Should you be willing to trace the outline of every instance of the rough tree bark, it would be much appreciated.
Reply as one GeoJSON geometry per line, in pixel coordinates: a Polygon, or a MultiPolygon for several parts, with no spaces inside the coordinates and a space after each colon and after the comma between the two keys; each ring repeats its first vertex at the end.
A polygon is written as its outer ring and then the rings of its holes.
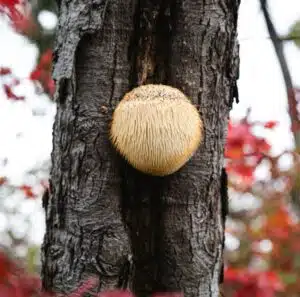
{"type": "Polygon", "coordinates": [[[238,47],[236,39],[238,0],[60,0],[59,4],[60,14],[54,54],[54,77],[57,89],[55,96],[57,111],[54,127],[50,190],[43,196],[47,228],[42,249],[42,276],[44,289],[65,293],[74,289],[90,276],[96,276],[99,280],[97,291],[113,288],[130,288],[139,296],[144,296],[156,291],[183,291],[186,297],[195,296],[218,296],[219,277],[222,272],[222,256],[224,233],[224,216],[226,208],[226,183],[221,183],[224,143],[229,112],[236,92],[236,81],[238,73],[238,47]],[[114,107],[126,92],[135,86],[149,82],[166,84],[179,88],[199,106],[205,129],[204,142],[191,161],[178,172],[165,178],[150,177],[137,172],[116,155],[108,140],[108,129],[114,107]]]}

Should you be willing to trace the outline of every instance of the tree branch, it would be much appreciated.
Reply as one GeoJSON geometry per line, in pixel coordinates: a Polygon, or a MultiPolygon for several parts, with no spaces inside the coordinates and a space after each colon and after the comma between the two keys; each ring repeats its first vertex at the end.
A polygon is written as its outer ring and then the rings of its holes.
{"type": "MultiPolygon", "coordinates": [[[[267,0],[260,0],[261,7],[266,23],[270,38],[272,42],[280,65],[286,88],[286,91],[288,100],[289,114],[291,121],[293,135],[295,146],[297,152],[300,148],[300,137],[299,122],[297,108],[297,103],[293,86],[292,80],[284,53],[283,44],[283,39],[279,38],[272,21],[269,13],[268,8],[267,0]],[[293,128],[298,127],[295,129],[293,128]]],[[[294,188],[291,192],[292,199],[297,205],[299,209],[300,202],[299,195],[299,191],[294,188]]]]}

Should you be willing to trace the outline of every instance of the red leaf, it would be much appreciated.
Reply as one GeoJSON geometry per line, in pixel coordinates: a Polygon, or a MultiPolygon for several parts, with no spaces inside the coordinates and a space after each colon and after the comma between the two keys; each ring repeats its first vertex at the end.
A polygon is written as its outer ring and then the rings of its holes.
{"type": "Polygon", "coordinates": [[[25,270],[21,268],[14,262],[2,252],[0,250],[0,297],[27,297],[38,296],[43,297],[50,296],[45,294],[40,295],[39,291],[41,287],[41,282],[39,278],[34,276],[28,275],[25,270]]]}
{"type": "Polygon", "coordinates": [[[9,276],[8,275],[8,274],[11,268],[11,267],[10,263],[8,259],[4,253],[0,251],[0,283],[9,276]]]}
{"type": "Polygon", "coordinates": [[[53,79],[49,76],[47,83],[46,89],[51,96],[54,94],[55,90],[55,84],[53,79]]]}
{"type": "Polygon", "coordinates": [[[7,178],[5,177],[0,177],[0,186],[6,183],[7,182],[7,178]]]}
{"type": "Polygon", "coordinates": [[[31,198],[35,198],[36,196],[37,195],[33,193],[32,189],[33,188],[27,185],[23,185],[20,187],[18,188],[23,191],[26,197],[31,198]]]}
{"type": "Polygon", "coordinates": [[[11,74],[11,69],[6,67],[0,67],[0,75],[6,75],[11,74]]]}
{"type": "Polygon", "coordinates": [[[269,121],[265,123],[264,126],[266,128],[271,129],[275,127],[278,123],[277,121],[269,121]]]}
{"type": "Polygon", "coordinates": [[[39,63],[30,75],[30,79],[34,81],[38,81],[42,86],[45,92],[46,92],[52,96],[53,95],[55,90],[55,86],[54,82],[51,77],[52,57],[52,52],[51,50],[47,50],[47,51],[43,53],[40,59],[39,63]]]}
{"type": "Polygon", "coordinates": [[[257,279],[258,279],[259,286],[262,288],[271,288],[275,291],[282,291],[284,288],[283,284],[276,272],[270,271],[265,271],[267,272],[258,273],[257,279]]]}
{"type": "MultiPolygon", "coordinates": [[[[269,152],[271,147],[267,141],[263,138],[258,137],[253,134],[251,130],[253,125],[248,122],[246,118],[234,125],[229,121],[228,128],[228,132],[227,141],[225,149],[226,167],[229,173],[239,176],[240,182],[239,188],[249,187],[253,184],[254,180],[254,172],[256,168],[263,158],[263,156],[269,152]]],[[[269,122],[266,126],[271,127],[274,123],[269,122]]]]}
{"type": "Polygon", "coordinates": [[[4,90],[8,99],[17,100],[23,100],[26,98],[23,96],[18,96],[14,93],[13,92],[10,86],[6,84],[3,85],[4,89],[4,90]]]}
{"type": "Polygon", "coordinates": [[[39,66],[43,68],[51,66],[52,62],[52,50],[49,49],[43,53],[40,59],[40,61],[39,66]]]}
{"type": "Polygon", "coordinates": [[[236,282],[240,283],[245,284],[248,282],[249,278],[248,272],[245,273],[245,270],[241,269],[239,269],[228,267],[225,271],[225,281],[228,282],[236,282]]]}
{"type": "Polygon", "coordinates": [[[250,284],[248,284],[235,292],[236,293],[232,296],[235,297],[265,297],[267,296],[261,295],[259,295],[259,291],[256,285],[252,283],[250,284]]]}
{"type": "Polygon", "coordinates": [[[31,72],[30,77],[31,80],[40,80],[42,74],[42,70],[36,68],[35,70],[31,72]]]}
{"type": "Polygon", "coordinates": [[[19,4],[20,0],[0,0],[0,6],[5,6],[9,8],[10,9],[15,8],[13,7],[17,4],[19,4]]]}
{"type": "Polygon", "coordinates": [[[26,4],[27,2],[28,1],[12,0],[0,0],[0,13],[3,13],[7,15],[10,19],[15,30],[20,33],[23,34],[29,35],[35,32],[38,28],[31,15],[26,4]],[[16,7],[17,3],[19,7],[16,7]]]}
{"type": "Polygon", "coordinates": [[[11,19],[13,23],[13,27],[14,27],[16,31],[22,34],[30,35],[36,31],[37,29],[37,25],[35,24],[30,16],[26,16],[21,14],[18,12],[14,11],[11,15],[11,19]]]}

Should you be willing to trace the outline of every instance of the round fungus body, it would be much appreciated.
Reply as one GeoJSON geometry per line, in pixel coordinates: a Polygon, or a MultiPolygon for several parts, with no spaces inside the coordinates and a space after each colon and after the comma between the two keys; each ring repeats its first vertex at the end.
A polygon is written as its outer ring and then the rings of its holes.
{"type": "Polygon", "coordinates": [[[138,87],[127,93],[115,109],[111,125],[110,136],[112,142],[117,151],[136,169],[150,175],[161,176],[172,174],[178,170],[190,159],[197,149],[202,140],[203,136],[202,122],[197,109],[183,93],[177,89],[166,85],[154,85],[151,84],[138,87]]]}

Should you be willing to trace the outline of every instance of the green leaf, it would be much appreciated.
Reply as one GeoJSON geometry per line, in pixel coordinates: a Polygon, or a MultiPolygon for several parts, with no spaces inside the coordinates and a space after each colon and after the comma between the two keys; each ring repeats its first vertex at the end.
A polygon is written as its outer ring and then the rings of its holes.
{"type": "Polygon", "coordinates": [[[36,246],[32,246],[28,248],[27,255],[27,268],[30,273],[32,273],[36,272],[36,260],[38,253],[38,248],[36,246]]]}
{"type": "Polygon", "coordinates": [[[292,26],[288,35],[282,37],[282,40],[292,40],[294,42],[296,46],[300,48],[300,20],[299,20],[292,26]]]}
{"type": "Polygon", "coordinates": [[[295,273],[280,273],[280,276],[284,283],[288,285],[296,283],[298,279],[298,275],[295,273]]]}
{"type": "Polygon", "coordinates": [[[295,255],[295,264],[294,262],[295,266],[296,270],[298,267],[300,271],[300,254],[296,254],[298,255],[295,255]]]}

